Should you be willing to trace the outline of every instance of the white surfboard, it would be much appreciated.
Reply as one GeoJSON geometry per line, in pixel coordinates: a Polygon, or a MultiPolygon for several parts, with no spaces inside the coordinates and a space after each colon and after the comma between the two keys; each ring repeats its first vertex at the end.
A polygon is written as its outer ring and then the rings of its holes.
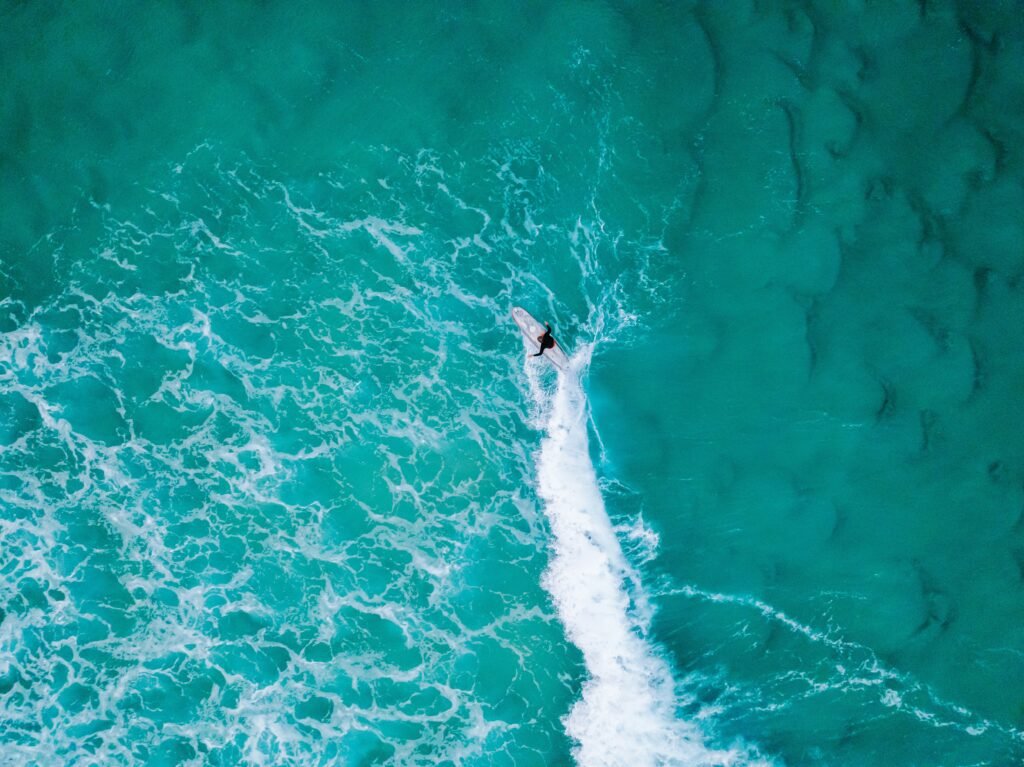
{"type": "MultiPolygon", "coordinates": [[[[520,307],[513,307],[511,314],[526,340],[530,355],[540,351],[540,344],[539,339],[546,333],[546,328],[524,309],[520,307]]],[[[554,347],[546,349],[541,357],[547,360],[557,368],[564,371],[569,370],[569,359],[556,339],[554,347]]]]}

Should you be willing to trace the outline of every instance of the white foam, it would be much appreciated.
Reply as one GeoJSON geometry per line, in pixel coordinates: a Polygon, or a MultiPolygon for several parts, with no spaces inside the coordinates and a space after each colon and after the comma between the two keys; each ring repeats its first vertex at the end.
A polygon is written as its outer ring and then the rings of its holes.
{"type": "Polygon", "coordinates": [[[1018,741],[1024,741],[1024,733],[1017,729],[1003,726],[953,702],[944,699],[929,686],[919,681],[912,675],[885,664],[870,647],[838,637],[833,629],[821,630],[800,622],[764,601],[749,596],[707,591],[688,584],[663,593],[681,595],[713,603],[743,606],[758,611],[766,619],[780,624],[792,632],[829,648],[843,661],[833,666],[839,677],[826,682],[815,681],[811,675],[799,674],[814,695],[829,690],[848,690],[854,688],[882,688],[878,698],[883,705],[910,715],[922,722],[938,728],[955,727],[974,737],[990,731],[998,731],[1018,741]],[[930,708],[924,709],[912,702],[911,698],[930,708]]]}
{"type": "Polygon", "coordinates": [[[557,387],[549,402],[541,401],[545,395],[534,387],[538,408],[550,412],[539,460],[539,490],[553,534],[553,555],[543,583],[553,598],[569,638],[582,652],[588,675],[580,697],[565,720],[567,732],[577,743],[574,753],[578,763],[584,767],[664,765],[718,765],[747,763],[746,752],[713,750],[705,746],[703,731],[694,723],[679,718],[676,685],[671,669],[657,647],[643,637],[647,630],[645,611],[633,608],[628,587],[640,581],[626,559],[608,517],[589,452],[587,428],[587,402],[579,374],[589,361],[590,349],[585,347],[572,358],[572,371],[559,376],[557,387]]]}

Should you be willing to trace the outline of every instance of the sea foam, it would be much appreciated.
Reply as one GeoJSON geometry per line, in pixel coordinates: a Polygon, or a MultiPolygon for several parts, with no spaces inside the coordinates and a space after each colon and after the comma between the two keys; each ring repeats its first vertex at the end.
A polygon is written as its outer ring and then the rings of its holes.
{"type": "Polygon", "coordinates": [[[637,592],[639,577],[625,557],[608,516],[589,451],[587,424],[588,405],[581,381],[593,347],[584,347],[573,356],[571,370],[558,376],[557,387],[550,396],[537,383],[533,361],[527,363],[536,405],[548,414],[538,465],[538,488],[552,532],[552,556],[543,584],[552,596],[569,639],[582,652],[588,676],[581,695],[565,719],[566,731],[577,744],[573,753],[582,767],[749,764],[749,754],[742,749],[718,750],[709,748],[698,725],[677,716],[679,696],[671,668],[656,646],[645,637],[649,615],[642,590],[637,592]]]}

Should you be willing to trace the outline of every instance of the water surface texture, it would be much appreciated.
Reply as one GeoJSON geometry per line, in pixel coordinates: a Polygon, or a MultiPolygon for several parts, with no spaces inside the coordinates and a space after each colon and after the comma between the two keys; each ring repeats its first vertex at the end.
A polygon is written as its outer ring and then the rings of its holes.
{"type": "Polygon", "coordinates": [[[1024,16],[1019,2],[575,3],[6,3],[0,10],[0,677],[0,765],[608,765],[1014,765],[1024,760],[1024,16]],[[552,323],[573,361],[565,375],[528,359],[509,313],[515,304],[552,323]]]}

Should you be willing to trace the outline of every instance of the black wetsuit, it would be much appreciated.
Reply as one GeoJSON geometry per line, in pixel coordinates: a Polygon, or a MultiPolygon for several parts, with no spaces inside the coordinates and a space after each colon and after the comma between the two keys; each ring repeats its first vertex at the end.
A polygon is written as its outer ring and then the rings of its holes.
{"type": "Polygon", "coordinates": [[[546,331],[544,335],[538,338],[540,345],[540,350],[532,356],[541,356],[544,352],[545,349],[552,348],[555,346],[555,341],[551,333],[551,328],[549,324],[545,323],[546,331]]]}

